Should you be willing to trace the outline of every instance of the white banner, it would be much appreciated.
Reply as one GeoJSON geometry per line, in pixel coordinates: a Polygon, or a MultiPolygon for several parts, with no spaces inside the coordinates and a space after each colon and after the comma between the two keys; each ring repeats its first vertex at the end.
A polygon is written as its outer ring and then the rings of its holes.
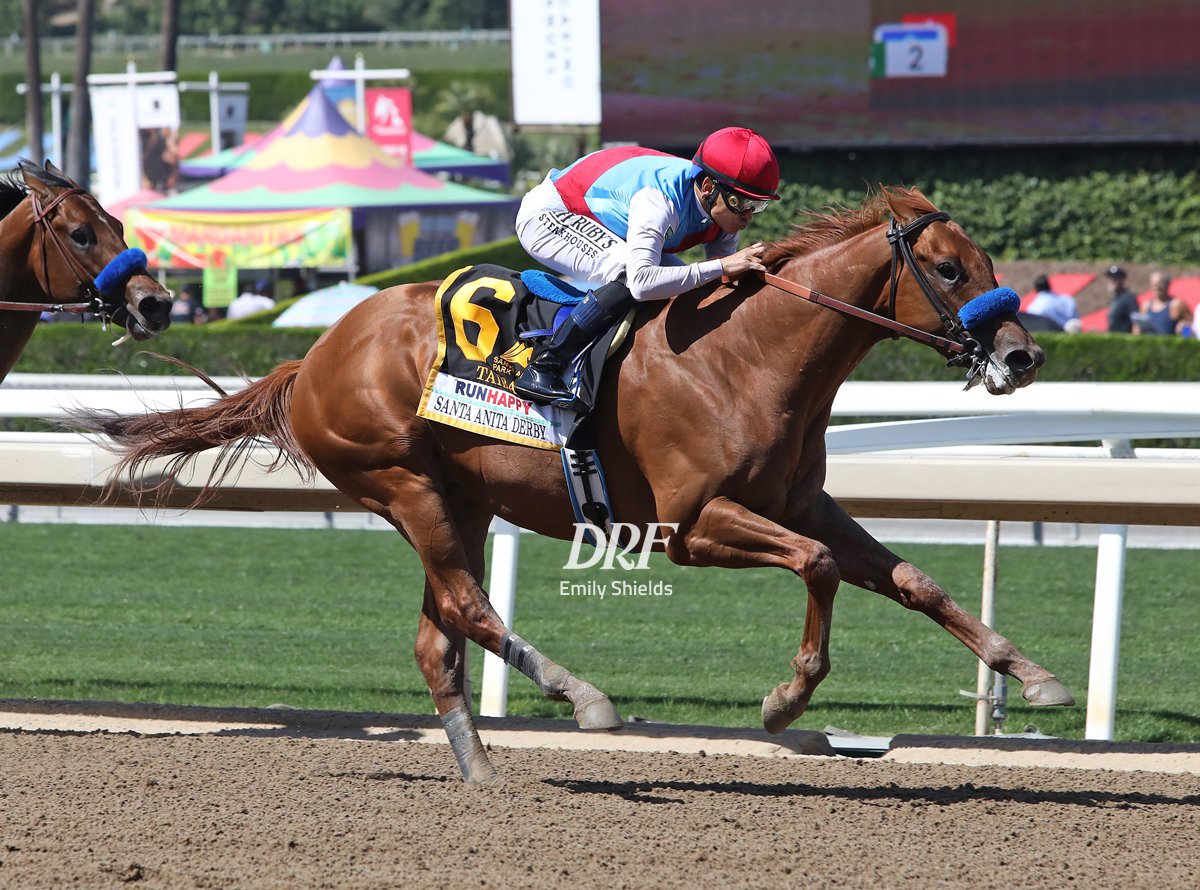
{"type": "Polygon", "coordinates": [[[510,0],[514,123],[518,125],[596,125],[601,119],[599,0],[510,0]]]}
{"type": "Polygon", "coordinates": [[[249,97],[244,93],[220,93],[218,98],[219,126],[221,145],[214,147],[214,151],[241,145],[244,141],[248,114],[249,97]]]}
{"type": "Polygon", "coordinates": [[[136,90],[137,120],[141,160],[141,178],[138,189],[148,189],[164,194],[173,194],[177,189],[179,174],[178,132],[180,124],[179,87],[174,83],[138,85],[136,90]]]}
{"type": "Polygon", "coordinates": [[[141,187],[141,158],[135,106],[130,87],[122,85],[90,87],[91,113],[96,153],[97,172],[94,189],[97,199],[104,205],[117,202],[138,192],[141,187]]]}
{"type": "Polygon", "coordinates": [[[167,193],[173,191],[178,179],[178,135],[180,116],[178,86],[172,83],[90,85],[97,169],[95,194],[102,204],[115,203],[146,189],[167,193]]]}

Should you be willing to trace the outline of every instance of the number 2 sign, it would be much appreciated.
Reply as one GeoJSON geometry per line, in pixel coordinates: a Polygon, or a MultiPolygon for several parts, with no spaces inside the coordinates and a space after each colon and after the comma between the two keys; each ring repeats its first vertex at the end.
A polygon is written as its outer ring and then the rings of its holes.
{"type": "Polygon", "coordinates": [[[871,63],[873,77],[945,77],[947,72],[948,44],[947,29],[943,24],[931,21],[918,24],[887,24],[879,26],[874,30],[871,63]]]}

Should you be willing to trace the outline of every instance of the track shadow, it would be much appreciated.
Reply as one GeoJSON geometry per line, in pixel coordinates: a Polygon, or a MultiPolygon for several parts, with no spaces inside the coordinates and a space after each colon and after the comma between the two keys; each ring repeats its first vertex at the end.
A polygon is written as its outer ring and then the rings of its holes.
{"type": "Polygon", "coordinates": [[[1135,792],[1123,793],[1100,791],[1060,791],[978,786],[968,783],[944,787],[925,786],[908,788],[892,786],[859,787],[810,785],[799,783],[776,783],[669,781],[610,782],[586,780],[544,779],[544,783],[578,794],[608,795],[640,802],[681,802],[681,800],[661,797],[661,791],[675,791],[685,793],[726,794],[775,798],[786,797],[834,797],[853,803],[882,804],[950,805],[973,802],[1015,803],[1019,804],[1052,803],[1089,807],[1122,809],[1163,805],[1200,805],[1200,794],[1173,796],[1135,792]]]}

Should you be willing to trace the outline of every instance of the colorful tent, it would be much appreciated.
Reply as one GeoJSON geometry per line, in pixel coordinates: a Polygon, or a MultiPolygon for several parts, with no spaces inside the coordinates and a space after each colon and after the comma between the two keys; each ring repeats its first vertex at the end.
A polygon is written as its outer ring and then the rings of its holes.
{"type": "Polygon", "coordinates": [[[444,181],[409,166],[402,165],[351,126],[318,86],[311,90],[305,102],[278,127],[256,143],[254,155],[230,173],[207,184],[148,205],[154,210],[286,210],[343,207],[395,207],[513,205],[514,198],[444,181]]]}
{"type": "MultiPolygon", "coordinates": [[[[445,173],[506,184],[511,181],[511,169],[506,161],[482,156],[413,130],[411,137],[413,164],[417,169],[429,174],[445,173]]],[[[249,140],[241,145],[229,148],[217,153],[181,161],[180,168],[182,174],[193,179],[210,179],[226,175],[253,160],[265,144],[265,137],[249,140]]],[[[283,127],[302,114],[311,97],[311,93],[284,122],[283,127]]]]}
{"type": "Polygon", "coordinates": [[[433,255],[510,235],[517,202],[513,197],[442,180],[398,162],[352,128],[319,87],[314,87],[306,101],[276,128],[257,142],[254,155],[232,172],[205,185],[126,211],[128,242],[146,251],[153,267],[201,267],[230,264],[245,268],[313,267],[346,269],[353,273],[394,267],[433,255]]]}

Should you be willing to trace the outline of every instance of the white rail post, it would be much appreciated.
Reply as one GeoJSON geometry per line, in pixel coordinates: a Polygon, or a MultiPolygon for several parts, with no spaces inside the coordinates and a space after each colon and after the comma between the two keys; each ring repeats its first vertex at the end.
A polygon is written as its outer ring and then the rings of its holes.
{"type": "MultiPolygon", "coordinates": [[[[981,622],[990,629],[994,629],[995,619],[996,566],[1000,523],[995,520],[987,520],[981,599],[981,622]]],[[[992,715],[992,699],[993,671],[981,658],[978,664],[976,699],[975,728],[975,736],[989,735],[988,725],[992,715]]]]}
{"type": "Polygon", "coordinates": [[[1117,671],[1123,598],[1127,529],[1126,525],[1102,525],[1098,542],[1097,561],[1085,734],[1085,739],[1112,740],[1114,732],[1117,671]]]}
{"type": "MultiPolygon", "coordinates": [[[[514,612],[520,528],[505,520],[497,518],[493,523],[489,596],[493,607],[506,627],[511,630],[514,612]]],[[[506,717],[507,699],[508,663],[488,651],[484,656],[479,711],[480,716],[506,717]]]]}
{"type": "MultiPolygon", "coordinates": [[[[1115,708],[1127,535],[1128,525],[1113,525],[1101,526],[1097,550],[1097,566],[1094,599],[1085,737],[1091,740],[1112,740],[1115,726],[1115,708]]],[[[1102,444],[1110,458],[1134,458],[1134,452],[1127,440],[1103,440],[1102,444]]]]}

